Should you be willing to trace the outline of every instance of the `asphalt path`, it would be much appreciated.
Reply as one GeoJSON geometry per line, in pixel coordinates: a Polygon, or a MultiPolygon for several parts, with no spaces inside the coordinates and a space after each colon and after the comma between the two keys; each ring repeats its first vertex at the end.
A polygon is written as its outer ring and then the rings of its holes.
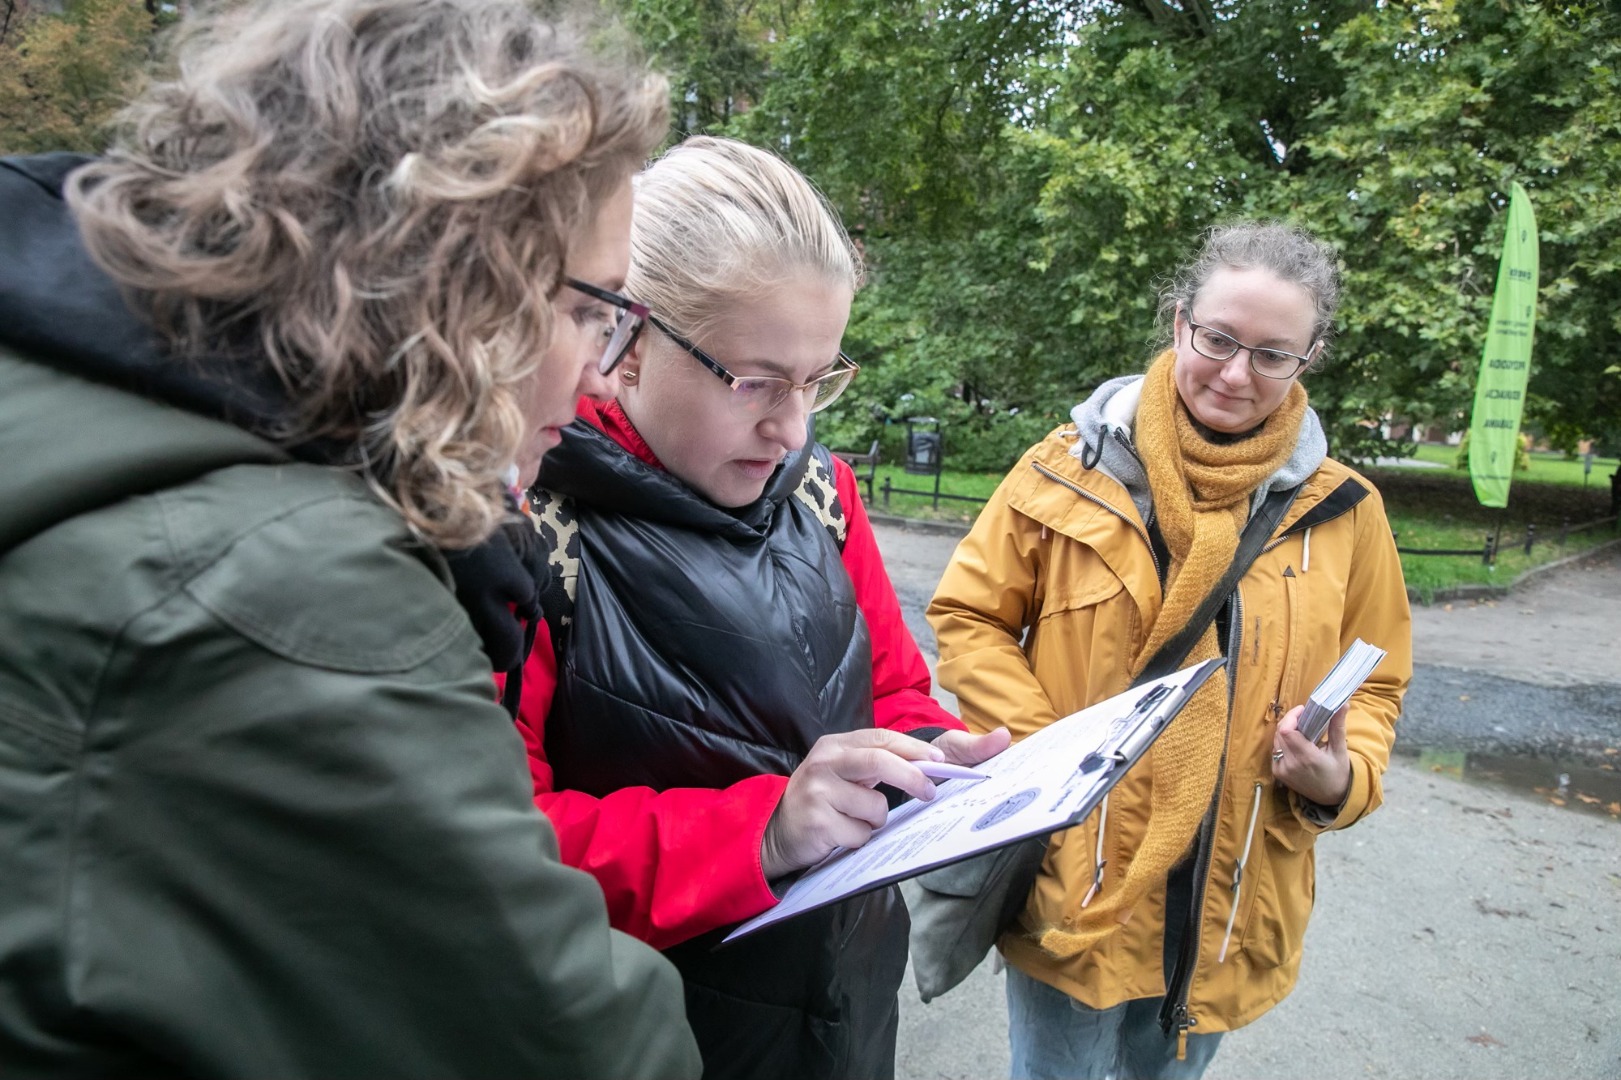
{"type": "MultiPolygon", "coordinates": [[[[1207,1075],[1210,1080],[1383,1078],[1616,1080],[1621,1074],[1621,825],[1580,786],[1614,779],[1621,749],[1621,551],[1591,563],[1557,570],[1497,602],[1414,609],[1415,672],[1381,809],[1354,829],[1318,840],[1316,904],[1296,992],[1256,1023],[1228,1036],[1207,1075]],[[1492,771],[1455,767],[1475,758],[1520,762],[1510,784],[1475,779],[1492,771]]],[[[901,1080],[1006,1077],[1008,1063],[1002,978],[989,960],[960,988],[925,1007],[909,981],[903,988],[897,1075],[901,1080]]],[[[958,537],[878,525],[878,538],[909,625],[932,662],[933,637],[922,614],[958,537]]]]}

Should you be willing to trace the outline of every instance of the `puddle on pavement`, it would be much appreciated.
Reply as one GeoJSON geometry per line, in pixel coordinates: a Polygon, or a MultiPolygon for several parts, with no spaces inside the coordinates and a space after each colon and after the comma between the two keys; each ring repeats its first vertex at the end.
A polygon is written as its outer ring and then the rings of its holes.
{"type": "Polygon", "coordinates": [[[1621,820],[1621,756],[1609,768],[1560,761],[1472,752],[1423,749],[1416,754],[1418,765],[1434,772],[1489,786],[1505,787],[1532,794],[1554,805],[1615,820],[1621,820]]]}

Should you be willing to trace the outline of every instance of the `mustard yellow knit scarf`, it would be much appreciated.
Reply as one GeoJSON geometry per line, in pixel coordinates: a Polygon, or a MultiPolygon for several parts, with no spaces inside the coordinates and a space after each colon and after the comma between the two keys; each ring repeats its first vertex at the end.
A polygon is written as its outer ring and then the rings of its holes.
{"type": "MultiPolygon", "coordinates": [[[[1296,444],[1308,397],[1297,382],[1280,405],[1255,432],[1235,442],[1215,443],[1201,435],[1180,398],[1173,377],[1175,354],[1169,349],[1154,360],[1144,380],[1133,438],[1147,471],[1156,514],[1171,558],[1163,604],[1131,666],[1135,676],[1167,638],[1180,631],[1231,563],[1256,489],[1287,462],[1296,444]]],[[[1060,959],[1077,955],[1128,921],[1135,906],[1150,889],[1162,885],[1172,867],[1187,852],[1213,794],[1226,737],[1226,675],[1206,681],[1147,755],[1152,778],[1149,819],[1145,835],[1117,888],[1100,893],[1070,930],[1047,926],[1037,932],[1043,950],[1060,959]]],[[[1185,666],[1221,655],[1213,623],[1186,657],[1185,666]]]]}

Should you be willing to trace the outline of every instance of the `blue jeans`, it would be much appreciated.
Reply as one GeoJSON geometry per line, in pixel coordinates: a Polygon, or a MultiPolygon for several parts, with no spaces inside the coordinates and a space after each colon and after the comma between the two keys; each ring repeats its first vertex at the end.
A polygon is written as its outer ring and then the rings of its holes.
{"type": "Polygon", "coordinates": [[[1010,966],[1006,971],[1010,1045],[1012,1054],[1011,1076],[1016,1080],[1199,1080],[1218,1048],[1223,1033],[1188,1034],[1185,1060],[1178,1061],[1176,1035],[1166,1036],[1159,1026],[1160,998],[1136,1000],[1098,1011],[1010,966]]]}

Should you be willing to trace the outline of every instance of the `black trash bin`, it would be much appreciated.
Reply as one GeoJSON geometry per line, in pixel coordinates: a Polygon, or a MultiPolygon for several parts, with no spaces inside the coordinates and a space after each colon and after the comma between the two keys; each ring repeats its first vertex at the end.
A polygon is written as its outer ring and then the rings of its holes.
{"type": "Polygon", "coordinates": [[[908,474],[934,477],[932,505],[935,509],[939,508],[941,479],[943,468],[943,437],[940,420],[932,417],[911,417],[906,420],[906,436],[902,468],[908,474]]]}
{"type": "Polygon", "coordinates": [[[937,475],[941,469],[943,455],[942,437],[938,431],[909,431],[904,462],[905,473],[916,475],[937,475]]]}

